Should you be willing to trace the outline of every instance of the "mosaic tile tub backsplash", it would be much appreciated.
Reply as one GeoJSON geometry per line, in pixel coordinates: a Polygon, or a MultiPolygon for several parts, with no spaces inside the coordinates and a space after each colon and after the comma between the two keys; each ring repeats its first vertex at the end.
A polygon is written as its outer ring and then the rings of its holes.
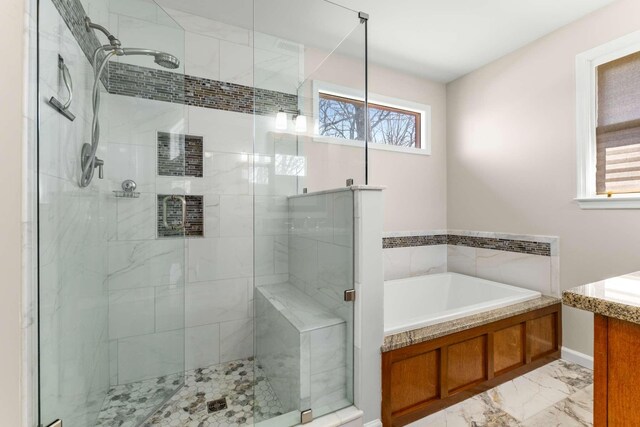
{"type": "Polygon", "coordinates": [[[451,245],[481,248],[546,256],[551,256],[551,243],[546,241],[539,241],[521,240],[517,238],[495,237],[491,237],[475,235],[463,235],[446,233],[448,234],[431,234],[383,237],[383,249],[426,246],[447,244],[451,245]]]}
{"type": "Polygon", "coordinates": [[[559,239],[556,237],[456,230],[439,230],[426,232],[386,233],[382,242],[384,252],[385,280],[390,280],[429,274],[452,272],[474,276],[535,290],[547,295],[559,296],[559,239]]]}

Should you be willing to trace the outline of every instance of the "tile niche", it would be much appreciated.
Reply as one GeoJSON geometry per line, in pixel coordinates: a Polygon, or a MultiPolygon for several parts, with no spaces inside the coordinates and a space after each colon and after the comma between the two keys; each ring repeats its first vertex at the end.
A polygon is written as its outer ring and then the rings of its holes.
{"type": "MultiPolygon", "coordinates": [[[[157,132],[157,172],[159,176],[188,177],[203,178],[203,137],[165,132],[157,132]]],[[[171,226],[182,221],[182,203],[179,199],[171,198],[171,194],[157,194],[157,233],[159,238],[178,237],[204,237],[204,204],[202,195],[183,195],[186,206],[186,211],[183,228],[177,229],[171,226]]]]}

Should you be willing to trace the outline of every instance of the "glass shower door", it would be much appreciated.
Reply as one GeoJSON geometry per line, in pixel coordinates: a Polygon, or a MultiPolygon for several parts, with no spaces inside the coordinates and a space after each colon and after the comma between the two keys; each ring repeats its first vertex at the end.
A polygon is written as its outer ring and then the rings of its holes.
{"type": "MultiPolygon", "coordinates": [[[[364,29],[357,12],[320,0],[303,3],[291,0],[280,6],[288,12],[280,16],[270,12],[271,2],[254,2],[254,83],[255,87],[253,179],[254,191],[254,272],[256,401],[254,413],[256,423],[270,418],[273,425],[294,425],[311,420],[353,404],[354,305],[345,292],[354,288],[354,230],[353,191],[347,186],[365,184],[365,149],[363,140],[335,141],[323,137],[319,130],[320,107],[319,90],[324,87],[347,87],[350,94],[361,100],[365,99],[364,29]],[[342,31],[328,32],[324,26],[327,21],[342,31]]],[[[353,116],[354,125],[363,125],[353,116]]]]}
{"type": "MultiPolygon", "coordinates": [[[[184,32],[154,4],[141,1],[121,2],[40,0],[39,5],[39,154],[38,165],[39,193],[39,420],[44,427],[61,420],[65,427],[84,427],[140,424],[183,385],[185,360],[184,328],[185,235],[182,209],[185,191],[178,175],[172,188],[160,187],[158,148],[163,142],[161,133],[184,134],[187,118],[183,97],[183,68],[172,68],[170,73],[150,55],[111,58],[98,78],[99,101],[92,91],[94,83],[93,51],[108,42],[101,32],[87,31],[82,20],[86,15],[121,39],[123,47],[162,49],[184,62],[184,32]],[[134,79],[140,73],[158,73],[173,80],[173,103],[135,97],[134,91],[142,88],[134,79]],[[83,144],[96,144],[96,132],[92,132],[93,106],[98,106],[100,129],[92,179],[86,186],[81,185],[83,144]]],[[[179,138],[171,137],[166,150],[174,167],[185,169],[179,138]]]]}

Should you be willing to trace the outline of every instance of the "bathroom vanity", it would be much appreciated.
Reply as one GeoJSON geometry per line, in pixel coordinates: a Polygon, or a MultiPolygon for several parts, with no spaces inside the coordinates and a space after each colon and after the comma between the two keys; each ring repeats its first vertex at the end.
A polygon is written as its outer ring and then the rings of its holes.
{"type": "Polygon", "coordinates": [[[640,377],[637,370],[640,365],[640,292],[640,272],[629,274],[577,287],[563,292],[563,303],[569,306],[593,312],[595,316],[594,347],[594,427],[627,425],[636,425],[640,419],[640,377]]]}

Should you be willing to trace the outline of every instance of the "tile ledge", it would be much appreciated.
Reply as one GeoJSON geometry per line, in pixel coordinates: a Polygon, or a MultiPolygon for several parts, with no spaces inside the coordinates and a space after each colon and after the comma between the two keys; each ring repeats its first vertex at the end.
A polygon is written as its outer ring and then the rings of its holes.
{"type": "Polygon", "coordinates": [[[342,192],[351,191],[355,192],[358,191],[382,191],[387,188],[383,186],[357,185],[353,185],[353,186],[322,190],[311,192],[293,195],[288,196],[288,199],[292,199],[313,196],[342,192]]]}

